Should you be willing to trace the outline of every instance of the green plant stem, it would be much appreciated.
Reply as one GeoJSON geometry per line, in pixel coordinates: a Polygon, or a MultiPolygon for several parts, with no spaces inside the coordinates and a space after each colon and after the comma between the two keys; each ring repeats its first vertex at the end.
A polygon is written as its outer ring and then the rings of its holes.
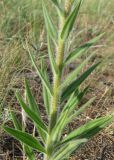
{"type": "Polygon", "coordinates": [[[56,57],[56,64],[58,68],[58,73],[53,75],[53,96],[51,100],[51,113],[49,127],[49,136],[47,138],[47,142],[46,146],[47,150],[47,155],[44,155],[44,160],[49,160],[49,158],[52,152],[53,148],[53,142],[51,138],[51,132],[56,123],[57,119],[58,110],[59,100],[60,93],[59,88],[61,83],[62,71],[63,59],[64,55],[64,51],[65,41],[60,38],[60,34],[64,25],[65,21],[64,17],[63,16],[60,20],[59,27],[60,28],[59,31],[58,45],[56,49],[57,52],[56,57]]]}
{"type": "Polygon", "coordinates": [[[52,111],[50,121],[50,127],[49,131],[50,133],[53,128],[56,122],[57,118],[57,110],[59,103],[58,105],[59,99],[59,92],[60,94],[59,89],[61,83],[62,71],[63,60],[64,54],[64,47],[65,41],[60,38],[59,38],[57,50],[56,62],[58,69],[58,73],[54,75],[53,80],[53,95],[52,99],[51,104],[52,111]]]}
{"type": "MultiPolygon", "coordinates": [[[[56,62],[58,69],[58,73],[54,75],[53,80],[53,95],[51,103],[52,113],[51,112],[50,122],[49,133],[50,133],[56,123],[57,117],[57,112],[59,111],[56,109],[60,107],[58,107],[59,103],[58,105],[59,101],[59,94],[60,96],[59,88],[61,83],[62,71],[63,66],[64,50],[65,42],[66,40],[61,39],[60,35],[65,23],[66,19],[67,19],[67,15],[66,15],[62,17],[60,17],[60,18],[58,36],[59,36],[58,41],[58,45],[56,50],[57,50],[56,58],[56,62]]],[[[69,14],[71,8],[72,2],[72,0],[66,0],[65,5],[65,13],[69,14]]]]}
{"type": "MultiPolygon", "coordinates": [[[[58,73],[53,75],[53,96],[51,102],[51,107],[52,111],[50,119],[49,133],[49,137],[47,138],[47,142],[46,146],[47,150],[47,155],[44,156],[44,160],[49,160],[49,158],[53,149],[53,141],[51,139],[51,132],[56,123],[57,119],[58,112],[59,106],[58,108],[59,104],[59,100],[60,92],[59,90],[61,83],[62,74],[63,66],[64,51],[65,45],[65,40],[61,39],[60,35],[65,23],[67,16],[66,14],[65,16],[60,18],[59,27],[59,32],[58,45],[56,49],[57,52],[56,57],[56,64],[58,68],[58,73]]],[[[66,6],[67,6],[65,11],[66,13],[70,12],[71,5],[72,4],[67,1],[65,2],[69,4],[66,4],[66,6]]]]}
{"type": "Polygon", "coordinates": [[[59,93],[59,88],[61,81],[62,71],[62,67],[64,52],[64,41],[60,40],[62,41],[59,41],[59,44],[57,49],[58,49],[56,60],[56,64],[57,64],[59,70],[57,75],[56,73],[53,78],[53,95],[51,103],[52,113],[51,112],[49,131],[49,137],[47,138],[47,142],[46,146],[47,150],[47,155],[44,155],[44,160],[48,160],[50,156],[53,149],[53,141],[51,139],[51,132],[56,123],[58,110],[59,95],[60,91],[59,93]]]}
{"type": "Polygon", "coordinates": [[[66,14],[70,14],[69,13],[71,9],[72,4],[74,0],[66,0],[65,5],[65,10],[66,14]]]}

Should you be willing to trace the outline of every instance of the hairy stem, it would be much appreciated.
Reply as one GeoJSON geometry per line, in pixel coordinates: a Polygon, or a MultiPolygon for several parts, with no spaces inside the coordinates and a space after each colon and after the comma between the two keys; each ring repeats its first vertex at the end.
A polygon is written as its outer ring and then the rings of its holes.
{"type": "MultiPolygon", "coordinates": [[[[58,109],[59,99],[59,92],[60,94],[59,89],[61,83],[62,69],[63,62],[64,52],[64,44],[65,44],[64,40],[63,40],[60,38],[59,37],[57,49],[56,62],[58,69],[58,73],[53,76],[53,98],[52,96],[51,106],[52,110],[50,122],[50,129],[49,131],[50,133],[53,128],[56,122],[58,109]]],[[[62,23],[61,21],[62,25],[64,25],[62,20],[62,23]]],[[[62,26],[61,27],[62,29],[62,26]]]]}
{"type": "Polygon", "coordinates": [[[64,49],[65,41],[60,38],[60,34],[64,24],[65,22],[63,17],[60,21],[59,28],[60,26],[59,34],[58,45],[56,49],[57,52],[56,57],[56,64],[58,68],[58,73],[53,75],[53,96],[51,100],[51,107],[52,111],[50,119],[49,128],[49,136],[47,138],[47,142],[46,146],[47,150],[47,155],[45,155],[44,160],[49,160],[49,158],[52,152],[53,148],[53,143],[51,137],[51,132],[56,123],[57,120],[59,101],[60,92],[59,89],[61,83],[62,71],[63,60],[64,54],[64,49]]]}
{"type": "Polygon", "coordinates": [[[71,9],[72,4],[74,0],[66,0],[65,5],[65,10],[66,14],[70,14],[69,13],[71,9]]]}
{"type": "MultiPolygon", "coordinates": [[[[56,123],[57,119],[59,106],[59,102],[60,90],[59,90],[61,83],[62,74],[63,66],[64,50],[65,44],[65,40],[61,39],[61,36],[60,35],[65,23],[67,16],[68,15],[64,15],[66,16],[60,17],[59,25],[58,38],[58,44],[56,50],[56,64],[58,68],[58,73],[53,75],[53,96],[51,100],[51,107],[52,111],[50,119],[49,133],[49,137],[47,138],[47,142],[46,146],[47,150],[47,155],[45,155],[44,159],[47,160],[48,160],[50,156],[53,149],[53,144],[50,134],[51,136],[51,132],[56,123]]],[[[66,13],[70,12],[71,4],[71,0],[67,0],[65,5],[65,13],[66,13]]]]}
{"type": "MultiPolygon", "coordinates": [[[[58,70],[58,74],[55,74],[53,77],[53,95],[51,103],[52,113],[51,112],[50,125],[49,131],[50,133],[56,123],[57,117],[58,108],[59,102],[59,97],[60,93],[59,89],[61,82],[62,72],[63,64],[64,52],[65,40],[61,39],[60,35],[65,23],[66,19],[67,19],[67,15],[66,15],[62,17],[60,17],[59,25],[58,38],[59,36],[58,41],[58,45],[56,49],[57,52],[56,57],[56,62],[59,72],[58,70]]],[[[65,3],[65,13],[69,14],[73,0],[66,0],[65,3]]]]}

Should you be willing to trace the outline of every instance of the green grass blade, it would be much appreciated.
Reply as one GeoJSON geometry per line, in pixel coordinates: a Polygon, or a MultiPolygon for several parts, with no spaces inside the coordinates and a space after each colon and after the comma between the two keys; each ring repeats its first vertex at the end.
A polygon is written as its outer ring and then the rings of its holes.
{"type": "MultiPolygon", "coordinates": [[[[64,89],[64,92],[63,90],[61,101],[63,101],[70,96],[79,85],[92,73],[90,72],[94,72],[92,71],[101,63],[99,62],[96,64],[95,64],[92,66],[86,71],[77,79],[74,81],[64,89]]],[[[63,89],[63,87],[61,84],[61,89],[63,89]]]]}
{"type": "Polygon", "coordinates": [[[49,14],[43,1],[42,0],[43,5],[42,3],[43,8],[43,12],[45,21],[45,25],[46,25],[47,32],[53,41],[56,42],[57,40],[57,31],[55,27],[49,14]]]}
{"type": "Polygon", "coordinates": [[[76,60],[76,58],[80,57],[82,54],[85,54],[85,50],[86,51],[98,41],[104,34],[103,32],[102,34],[101,34],[94,38],[89,41],[83,45],[78,48],[77,48],[68,55],[65,60],[64,65],[67,65],[76,60]]]}
{"type": "Polygon", "coordinates": [[[29,134],[25,132],[24,132],[14,129],[4,126],[3,125],[3,129],[12,136],[14,137],[26,145],[31,147],[37,150],[38,151],[45,153],[46,152],[44,148],[38,141],[38,140],[29,134]]]}
{"type": "Polygon", "coordinates": [[[51,96],[53,95],[52,89],[50,84],[46,79],[39,68],[36,66],[35,61],[32,55],[29,53],[32,63],[36,70],[39,76],[42,81],[43,84],[46,88],[51,96]]]}
{"type": "Polygon", "coordinates": [[[47,127],[46,126],[39,116],[35,113],[33,113],[35,112],[31,110],[24,102],[20,94],[18,92],[16,95],[19,102],[21,106],[25,112],[29,117],[30,119],[31,117],[31,120],[35,122],[46,134],[47,132],[47,127]]]}
{"type": "Polygon", "coordinates": [[[83,0],[79,0],[79,2],[77,2],[76,6],[72,12],[67,19],[64,26],[62,31],[61,34],[61,39],[66,39],[68,36],[73,27],[74,24],[79,11],[81,4],[83,0]]]}

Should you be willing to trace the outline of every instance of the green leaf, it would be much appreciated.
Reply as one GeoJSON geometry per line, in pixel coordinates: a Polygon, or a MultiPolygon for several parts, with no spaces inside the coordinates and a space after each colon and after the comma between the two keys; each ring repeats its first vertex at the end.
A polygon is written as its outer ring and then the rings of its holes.
{"type": "Polygon", "coordinates": [[[62,135],[62,132],[63,130],[66,126],[71,120],[71,117],[72,113],[85,94],[87,92],[88,88],[87,86],[83,91],[79,92],[77,96],[77,90],[76,93],[73,94],[72,98],[69,99],[69,100],[63,109],[60,115],[54,128],[52,132],[53,141],[59,141],[62,135]]]}
{"type": "Polygon", "coordinates": [[[65,60],[64,65],[67,65],[76,60],[76,58],[80,57],[83,53],[84,55],[86,50],[87,51],[90,47],[94,45],[95,43],[96,42],[105,34],[103,33],[99,35],[89,41],[83,45],[78,48],[77,48],[68,55],[65,60]]]}
{"type": "Polygon", "coordinates": [[[57,40],[57,31],[53,24],[52,20],[49,14],[43,1],[41,2],[43,2],[42,7],[43,5],[43,11],[45,22],[46,27],[47,31],[47,32],[54,42],[57,40]]]}
{"type": "Polygon", "coordinates": [[[70,122],[74,119],[78,117],[77,116],[81,114],[83,112],[89,107],[90,107],[90,104],[94,101],[96,97],[91,98],[89,101],[88,101],[81,107],[79,107],[81,108],[76,111],[70,116],[68,121],[70,122]]]}
{"type": "Polygon", "coordinates": [[[76,6],[72,12],[67,19],[61,33],[61,39],[66,39],[68,36],[73,27],[75,21],[79,11],[81,4],[83,0],[79,0],[79,2],[77,2],[76,6]]]}
{"type": "Polygon", "coordinates": [[[44,121],[43,123],[39,116],[35,113],[33,113],[35,112],[31,110],[24,102],[20,94],[18,92],[16,95],[19,102],[21,106],[25,112],[31,119],[33,121],[46,133],[47,133],[47,128],[44,123],[44,121]]]}
{"type": "Polygon", "coordinates": [[[66,127],[68,120],[67,122],[68,115],[68,111],[66,111],[66,113],[65,111],[63,115],[62,112],[58,120],[57,121],[56,125],[55,126],[52,131],[51,135],[53,142],[57,143],[60,139],[62,135],[62,130],[63,132],[64,127],[66,127]]]}
{"type": "Polygon", "coordinates": [[[58,5],[58,0],[51,0],[54,4],[58,5]]]}
{"type": "Polygon", "coordinates": [[[52,89],[49,82],[48,82],[42,73],[40,69],[36,66],[35,61],[32,55],[30,54],[32,53],[29,53],[32,63],[36,70],[39,76],[42,81],[43,84],[46,88],[51,96],[53,95],[52,89]]]}
{"type": "Polygon", "coordinates": [[[25,132],[24,132],[14,129],[4,126],[3,125],[3,129],[8,133],[20,141],[26,145],[30,146],[30,147],[35,149],[41,152],[46,153],[46,152],[44,148],[38,141],[38,140],[29,134],[25,132]]]}
{"type": "Polygon", "coordinates": [[[86,140],[88,139],[77,139],[79,140],[71,141],[67,143],[63,146],[62,145],[58,151],[57,149],[57,153],[55,150],[54,155],[52,155],[52,158],[51,156],[50,160],[54,160],[52,159],[57,160],[62,160],[66,158],[68,158],[69,155],[78,148],[79,148],[79,146],[88,141],[86,140]]]}
{"type": "Polygon", "coordinates": [[[70,73],[69,74],[65,79],[62,85],[62,88],[66,87],[68,85],[72,82],[73,79],[77,79],[76,78],[80,73],[82,69],[90,59],[94,54],[91,55],[87,58],[77,67],[76,68],[75,70],[70,73]]]}
{"type": "MultiPolygon", "coordinates": [[[[39,108],[37,104],[36,103],[35,99],[32,94],[30,89],[29,84],[27,80],[25,80],[25,85],[27,98],[30,109],[38,116],[40,120],[41,120],[39,108]]],[[[39,126],[39,124],[38,126],[35,122],[36,129],[37,128],[40,135],[43,141],[44,143],[46,139],[46,135],[39,126]]]]}
{"type": "Polygon", "coordinates": [[[64,12],[61,6],[60,5],[60,0],[50,0],[52,3],[53,1],[53,3],[55,6],[60,16],[64,16],[64,12]]]}
{"type": "Polygon", "coordinates": [[[32,111],[34,111],[34,113],[36,113],[39,117],[40,115],[39,106],[37,104],[33,95],[32,94],[31,90],[29,86],[29,82],[25,79],[25,84],[26,94],[29,106],[32,111]]]}
{"type": "Polygon", "coordinates": [[[58,0],[50,0],[55,6],[55,7],[61,11],[62,11],[59,5],[58,0]]]}
{"type": "Polygon", "coordinates": [[[108,116],[100,118],[99,118],[91,121],[80,127],[72,132],[66,137],[63,139],[62,143],[63,143],[79,138],[85,138],[89,139],[90,138],[102,129],[114,119],[113,116],[108,116]]]}
{"type": "Polygon", "coordinates": [[[48,49],[48,53],[51,65],[52,70],[54,74],[57,74],[58,73],[58,69],[56,64],[53,52],[51,46],[51,44],[49,35],[47,35],[48,49]]]}
{"type": "Polygon", "coordinates": [[[29,160],[35,160],[35,156],[33,152],[33,149],[30,149],[32,148],[26,145],[24,145],[24,150],[26,155],[28,159],[29,160]]]}
{"type": "MultiPolygon", "coordinates": [[[[35,158],[33,151],[29,146],[24,145],[24,151],[26,155],[29,159],[30,160],[34,160],[35,158]]],[[[20,123],[19,122],[19,121],[13,111],[11,111],[11,115],[15,128],[16,129],[22,131],[22,127],[20,123]]],[[[20,140],[20,142],[23,147],[23,142],[22,144],[20,140]]]]}
{"type": "Polygon", "coordinates": [[[51,111],[49,110],[51,110],[50,107],[50,98],[49,93],[48,93],[46,88],[43,86],[43,95],[44,103],[48,117],[49,119],[51,111]]]}
{"type": "MultiPolygon", "coordinates": [[[[51,111],[50,102],[51,97],[50,97],[49,93],[44,85],[43,86],[43,94],[44,106],[45,106],[48,118],[49,119],[51,111]]],[[[44,59],[42,59],[41,63],[42,61],[41,65],[41,69],[42,73],[46,79],[47,80],[48,80],[48,76],[47,69],[44,59]]]]}
{"type": "Polygon", "coordinates": [[[72,93],[68,99],[68,100],[64,107],[62,111],[63,113],[67,108],[67,106],[71,106],[72,102],[76,99],[77,99],[78,94],[79,96],[80,90],[79,88],[75,88],[77,89],[72,93]]]}
{"type": "Polygon", "coordinates": [[[78,104],[82,99],[88,90],[89,88],[89,86],[85,87],[82,92],[81,90],[77,95],[77,91],[73,93],[72,98],[69,99],[68,103],[66,103],[66,105],[64,107],[62,112],[66,111],[67,109],[69,111],[69,115],[74,109],[74,107],[75,109],[77,104],[78,106],[78,104]]]}
{"type": "Polygon", "coordinates": [[[14,112],[12,111],[10,111],[13,122],[14,125],[17,130],[22,130],[22,126],[21,125],[14,112]]]}
{"type": "MultiPolygon", "coordinates": [[[[91,73],[100,63],[99,61],[97,64],[95,64],[92,66],[86,71],[77,79],[74,81],[64,89],[64,92],[63,90],[61,101],[63,101],[70,96],[79,85],[88,77],[91,73]]],[[[61,84],[61,89],[63,89],[63,87],[61,84]]]]}

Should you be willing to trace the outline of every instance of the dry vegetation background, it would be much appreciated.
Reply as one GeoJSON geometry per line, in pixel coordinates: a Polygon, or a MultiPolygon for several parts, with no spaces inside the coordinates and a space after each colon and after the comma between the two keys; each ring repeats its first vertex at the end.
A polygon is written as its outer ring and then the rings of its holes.
{"type": "MultiPolygon", "coordinates": [[[[41,97],[42,94],[41,91],[40,81],[32,67],[28,54],[28,50],[35,56],[37,63],[40,56],[47,56],[47,46],[45,38],[45,31],[44,22],[42,14],[41,1],[39,0],[0,0],[0,123],[1,125],[9,120],[10,120],[9,108],[14,109],[18,116],[20,113],[20,109],[16,100],[15,96],[15,92],[18,88],[24,95],[24,85],[23,81],[25,77],[30,80],[32,89],[35,96],[42,110],[43,105],[41,97]]],[[[88,110],[78,118],[76,122],[74,122],[70,125],[68,129],[71,130],[75,127],[79,126],[89,120],[109,113],[114,112],[114,0],[86,0],[82,8],[78,19],[78,23],[71,34],[71,39],[68,43],[69,50],[76,47],[94,37],[98,34],[105,32],[105,34],[101,40],[93,47],[88,51],[87,55],[88,55],[92,52],[95,52],[95,56],[91,60],[87,66],[91,64],[100,59],[104,60],[103,61],[102,65],[94,72],[86,82],[91,85],[91,91],[87,94],[85,98],[82,102],[83,103],[91,97],[93,96],[97,96],[96,100],[88,110]]],[[[73,160],[114,160],[114,124],[111,125],[90,141],[81,149],[76,153],[73,154],[71,158],[73,160]]],[[[17,159],[21,160],[21,150],[19,144],[12,138],[7,135],[3,131],[0,127],[0,160],[10,160],[17,159]]],[[[74,64],[70,66],[68,70],[71,70],[87,56],[83,56],[74,64]]],[[[51,12],[56,24],[56,16],[52,7],[47,3],[51,12]]],[[[33,125],[29,125],[29,129],[31,129],[33,125]]],[[[45,118],[44,114],[41,115],[45,118]]],[[[50,75],[50,69],[49,72],[50,75]]]]}

